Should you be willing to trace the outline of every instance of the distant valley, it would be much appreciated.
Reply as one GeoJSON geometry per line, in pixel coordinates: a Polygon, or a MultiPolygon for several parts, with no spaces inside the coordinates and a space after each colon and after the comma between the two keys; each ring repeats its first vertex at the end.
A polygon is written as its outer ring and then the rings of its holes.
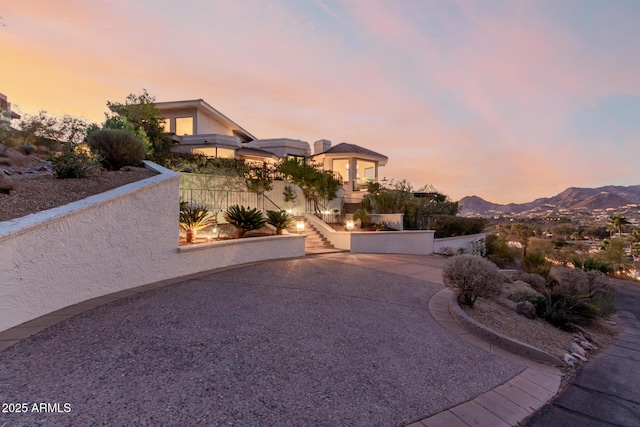
{"type": "Polygon", "coordinates": [[[640,205],[640,185],[633,186],[607,186],[596,188],[585,188],[571,187],[553,197],[545,198],[540,198],[528,203],[495,204],[487,201],[477,196],[468,196],[463,198],[458,202],[461,208],[460,215],[465,216],[493,216],[503,214],[539,213],[551,211],[565,210],[572,211],[590,211],[622,208],[631,205],[640,205]]]}

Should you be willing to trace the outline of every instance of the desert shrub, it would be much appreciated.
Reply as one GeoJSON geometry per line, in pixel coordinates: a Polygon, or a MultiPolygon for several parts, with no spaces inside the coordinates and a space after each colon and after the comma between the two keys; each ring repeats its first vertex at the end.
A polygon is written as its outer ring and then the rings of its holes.
{"type": "Polygon", "coordinates": [[[281,235],[283,230],[293,225],[294,221],[293,216],[288,213],[284,210],[278,211],[267,211],[267,222],[276,228],[276,234],[281,235]]]}
{"type": "Polygon", "coordinates": [[[8,152],[9,147],[3,143],[0,143],[0,157],[3,157],[7,155],[7,150],[8,152]]]}
{"type": "Polygon", "coordinates": [[[201,206],[191,205],[186,202],[180,202],[180,218],[179,220],[180,228],[186,232],[186,237],[187,243],[192,243],[196,236],[196,232],[205,228],[216,224],[214,215],[205,208],[201,206]]]}
{"type": "Polygon", "coordinates": [[[370,226],[372,220],[370,215],[363,209],[358,209],[353,215],[353,220],[355,221],[360,220],[360,228],[364,228],[370,226]]]}
{"type": "Polygon", "coordinates": [[[442,238],[466,235],[478,234],[483,232],[486,224],[486,220],[482,218],[473,218],[459,217],[451,215],[433,215],[431,219],[430,228],[435,230],[435,238],[442,238]]]}
{"type": "Polygon", "coordinates": [[[542,253],[533,252],[535,253],[529,253],[524,257],[522,265],[523,270],[528,273],[537,274],[544,277],[548,277],[550,273],[551,269],[551,264],[542,253]]]}
{"type": "Polygon", "coordinates": [[[117,129],[103,129],[92,133],[88,138],[88,144],[92,151],[98,155],[101,163],[109,170],[118,170],[125,166],[136,166],[140,164],[145,156],[145,148],[143,143],[132,134],[126,131],[117,129]]]}
{"type": "Polygon", "coordinates": [[[29,155],[33,154],[36,150],[36,149],[31,143],[27,142],[21,142],[18,147],[18,150],[23,154],[28,156],[29,155]]]}
{"type": "Polygon", "coordinates": [[[57,178],[61,179],[76,178],[82,178],[87,176],[94,165],[93,161],[90,157],[83,153],[69,152],[71,153],[58,153],[50,155],[48,158],[52,163],[52,168],[57,178]]]}
{"type": "Polygon", "coordinates": [[[576,330],[576,326],[585,325],[590,323],[600,314],[598,309],[587,296],[581,296],[571,295],[561,292],[553,291],[542,296],[535,298],[533,302],[536,309],[536,315],[557,327],[564,330],[571,331],[576,330]]]}
{"type": "Polygon", "coordinates": [[[490,297],[498,294],[502,276],[497,266],[491,262],[479,256],[465,254],[452,257],[448,260],[443,269],[443,278],[444,282],[447,286],[455,289],[459,292],[458,301],[461,303],[472,307],[478,297],[490,297]]]}
{"type": "Polygon", "coordinates": [[[256,208],[250,208],[238,205],[234,205],[229,207],[227,211],[224,214],[224,218],[238,230],[238,237],[243,237],[247,232],[258,229],[266,224],[266,220],[260,211],[256,208]]]}
{"type": "Polygon", "coordinates": [[[602,260],[589,256],[583,259],[578,257],[572,258],[572,263],[574,267],[585,271],[599,271],[605,274],[609,274],[613,273],[614,269],[612,264],[602,260]]]}
{"type": "Polygon", "coordinates": [[[556,292],[560,291],[563,293],[576,296],[589,294],[591,290],[589,286],[587,274],[583,271],[577,269],[565,268],[557,268],[552,275],[556,282],[552,285],[556,288],[556,292]]]}
{"type": "Polygon", "coordinates": [[[614,295],[594,295],[591,300],[593,304],[598,310],[600,316],[609,316],[614,314],[618,311],[614,303],[614,295]]]}
{"type": "Polygon", "coordinates": [[[505,268],[514,264],[515,259],[511,251],[505,238],[496,234],[492,233],[486,235],[485,239],[486,257],[491,261],[501,268],[505,268]]]}

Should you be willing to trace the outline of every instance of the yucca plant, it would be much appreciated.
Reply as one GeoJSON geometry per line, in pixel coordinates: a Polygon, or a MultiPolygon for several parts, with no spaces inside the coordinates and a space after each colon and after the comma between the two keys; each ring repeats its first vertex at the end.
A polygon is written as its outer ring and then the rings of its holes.
{"type": "Polygon", "coordinates": [[[288,213],[284,210],[279,211],[267,211],[267,222],[276,228],[276,234],[281,235],[283,230],[293,225],[294,221],[293,216],[288,213]]]}
{"type": "Polygon", "coordinates": [[[224,214],[225,220],[235,227],[238,231],[238,237],[240,238],[244,236],[246,232],[259,229],[265,225],[266,221],[261,211],[256,208],[249,209],[239,205],[231,205],[224,214]]]}
{"type": "Polygon", "coordinates": [[[187,243],[193,243],[197,231],[216,224],[215,218],[212,213],[205,208],[200,206],[191,205],[186,202],[180,202],[180,228],[186,232],[186,239],[187,243]]]}

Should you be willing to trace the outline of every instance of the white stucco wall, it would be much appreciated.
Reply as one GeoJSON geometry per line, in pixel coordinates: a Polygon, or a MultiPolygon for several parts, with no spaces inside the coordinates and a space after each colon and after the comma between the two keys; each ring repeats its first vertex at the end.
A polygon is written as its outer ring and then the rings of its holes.
{"type": "Polygon", "coordinates": [[[277,236],[265,238],[253,238],[178,248],[179,175],[148,162],[147,166],[161,172],[159,175],[60,207],[13,220],[0,222],[0,331],[76,303],[115,292],[159,281],[233,265],[270,259],[304,256],[304,236],[277,236]]]}
{"type": "Polygon", "coordinates": [[[414,254],[427,255],[434,253],[434,240],[433,238],[435,231],[431,230],[423,230],[415,231],[392,231],[370,232],[355,232],[351,233],[351,252],[358,253],[381,253],[414,254]]]}
{"type": "Polygon", "coordinates": [[[474,243],[485,239],[486,235],[485,233],[478,234],[445,238],[439,238],[434,240],[434,253],[443,253],[449,250],[458,251],[459,249],[463,249],[465,253],[472,254],[474,249],[474,243]]]}

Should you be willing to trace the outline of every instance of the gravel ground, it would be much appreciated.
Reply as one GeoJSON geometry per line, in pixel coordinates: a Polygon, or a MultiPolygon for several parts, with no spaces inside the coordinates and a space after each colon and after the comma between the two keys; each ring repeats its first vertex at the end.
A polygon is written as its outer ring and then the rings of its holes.
{"type": "Polygon", "coordinates": [[[66,320],[0,353],[0,401],[23,402],[70,403],[70,413],[1,414],[0,425],[119,425],[401,426],[463,402],[497,386],[520,372],[523,367],[485,352],[444,330],[428,312],[427,301],[441,286],[406,277],[320,259],[309,258],[265,263],[224,271],[120,300],[66,320]]]}

